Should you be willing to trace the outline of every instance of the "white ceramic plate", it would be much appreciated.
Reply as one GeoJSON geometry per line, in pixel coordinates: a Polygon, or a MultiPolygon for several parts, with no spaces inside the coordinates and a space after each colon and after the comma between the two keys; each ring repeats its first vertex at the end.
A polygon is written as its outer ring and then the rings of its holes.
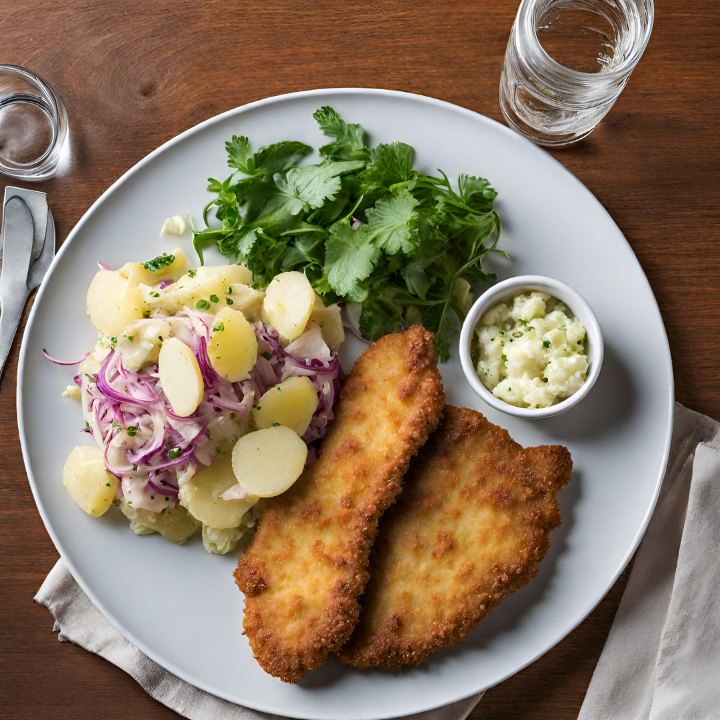
{"type": "MultiPolygon", "coordinates": [[[[318,720],[365,720],[394,717],[431,709],[489,688],[538,658],[582,621],[612,585],[637,547],[653,509],[667,459],[673,414],[673,378],[668,343],[656,302],[635,256],[617,226],[590,192],[547,153],[495,122],[464,109],[420,96],[379,90],[347,89],[313,91],[268,99],[225,113],[184,133],[148,156],[105,192],[74,229],[58,255],[32,310],[22,347],[18,380],[18,416],[23,452],[32,489],[47,530],[76,579],[109,620],[135,645],[171,672],[205,690],[239,704],[285,716],[318,720]],[[59,357],[78,357],[93,344],[95,334],[85,314],[85,294],[99,259],[117,268],[126,261],[148,259],[179,244],[191,251],[190,238],[158,237],[164,217],[191,212],[198,218],[207,200],[206,177],[226,177],[224,142],[233,134],[247,134],[255,147],[292,138],[317,147],[324,141],[312,117],[313,110],[328,103],[347,119],[365,126],[374,142],[400,139],[416,147],[416,167],[428,172],[440,167],[453,177],[462,172],[488,177],[499,192],[497,207],[504,224],[502,247],[513,256],[494,265],[500,278],[529,273],[554,276],[577,288],[595,311],[605,336],[606,356],[601,376],[586,400],[560,417],[532,422],[503,415],[482,404],[463,378],[456,347],[453,360],[442,368],[448,402],[478,408],[524,445],[560,443],[570,448],[576,467],[571,483],[559,496],[564,525],[552,533],[552,546],[534,581],[510,598],[463,643],[435,655],[419,668],[396,673],[351,671],[332,661],[293,687],[265,674],[254,661],[242,631],[243,600],[232,579],[235,558],[206,555],[198,539],[180,548],[158,536],[134,537],[121,513],[113,511],[98,521],[79,511],[62,485],[61,469],[72,447],[85,443],[78,405],[59,396],[74,372],[43,360],[42,347],[59,357]]],[[[343,357],[347,370],[363,346],[349,339],[343,357]]]]}

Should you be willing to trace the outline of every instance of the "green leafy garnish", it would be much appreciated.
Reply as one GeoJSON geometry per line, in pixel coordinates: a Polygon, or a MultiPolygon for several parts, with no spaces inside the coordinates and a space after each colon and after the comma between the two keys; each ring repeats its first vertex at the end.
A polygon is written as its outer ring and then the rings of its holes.
{"type": "Polygon", "coordinates": [[[174,447],[168,451],[168,457],[171,459],[177,459],[181,454],[181,448],[177,447],[174,447]]]}
{"type": "Polygon", "coordinates": [[[212,328],[213,332],[225,331],[224,330],[224,324],[222,321],[212,328]]]}
{"type": "Polygon", "coordinates": [[[206,300],[205,299],[201,299],[196,302],[196,308],[199,310],[205,310],[209,308],[210,307],[210,303],[206,300]]]}
{"type": "MultiPolygon", "coordinates": [[[[435,333],[439,359],[449,358],[451,343],[473,299],[472,287],[496,277],[483,271],[480,263],[489,254],[497,251],[502,222],[492,205],[497,194],[485,179],[462,174],[454,185],[442,171],[430,176],[413,169],[414,149],[401,141],[369,147],[367,135],[360,125],[348,123],[331,107],[322,107],[313,115],[329,142],[319,149],[323,161],[313,165],[297,165],[312,149],[302,143],[287,141],[253,151],[249,138],[235,136],[225,145],[232,174],[223,181],[209,179],[208,190],[215,195],[204,210],[205,229],[198,230],[192,222],[193,242],[202,263],[202,249],[212,243],[232,262],[243,263],[251,270],[253,287],[264,289],[277,274],[291,270],[303,272],[326,305],[339,301],[361,303],[360,332],[370,341],[418,322],[435,333]]],[[[206,301],[198,301],[196,308],[207,309],[206,301]]]]}
{"type": "Polygon", "coordinates": [[[175,255],[164,253],[163,254],[143,264],[143,267],[147,270],[153,273],[163,268],[170,266],[175,260],[175,255]]]}

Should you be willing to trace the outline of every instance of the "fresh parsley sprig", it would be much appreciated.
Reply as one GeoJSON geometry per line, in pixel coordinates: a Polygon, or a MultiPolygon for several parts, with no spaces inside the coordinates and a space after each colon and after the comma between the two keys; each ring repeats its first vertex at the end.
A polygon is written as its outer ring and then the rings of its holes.
{"type": "Polygon", "coordinates": [[[248,138],[234,136],[226,145],[231,175],[224,181],[210,179],[208,189],[215,196],[204,210],[205,229],[197,230],[191,221],[194,245],[202,261],[202,248],[215,242],[223,255],[233,262],[242,262],[251,270],[255,287],[264,288],[276,274],[291,270],[303,271],[325,303],[342,301],[362,304],[360,331],[369,341],[419,322],[435,333],[439,359],[448,360],[452,340],[472,301],[471,287],[495,278],[482,270],[482,260],[497,249],[502,224],[493,204],[497,194],[486,179],[461,174],[455,187],[441,170],[438,176],[422,174],[413,168],[414,149],[401,141],[369,147],[366,133],[360,125],[346,123],[332,107],[321,107],[313,116],[330,142],[320,148],[322,163],[300,166],[296,165],[313,149],[297,141],[280,142],[253,152],[248,138]]]}

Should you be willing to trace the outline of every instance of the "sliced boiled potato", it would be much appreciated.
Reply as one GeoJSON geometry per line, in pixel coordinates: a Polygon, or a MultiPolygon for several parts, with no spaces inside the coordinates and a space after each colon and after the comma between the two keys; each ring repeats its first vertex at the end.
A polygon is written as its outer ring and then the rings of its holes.
{"type": "Polygon", "coordinates": [[[163,390],[172,407],[174,413],[182,417],[188,417],[194,413],[202,399],[204,392],[204,385],[202,375],[196,358],[191,349],[177,338],[169,338],[163,342],[158,359],[158,371],[163,390]]]}
{"type": "Polygon", "coordinates": [[[313,307],[308,325],[317,324],[320,328],[323,338],[330,349],[336,349],[344,341],[345,337],[341,314],[341,308],[337,303],[326,307],[320,297],[316,293],[313,307]]]}
{"type": "Polygon", "coordinates": [[[187,307],[213,313],[227,306],[235,306],[234,287],[232,293],[230,288],[236,284],[244,285],[251,281],[252,275],[244,265],[225,265],[223,266],[204,266],[188,272],[171,285],[162,290],[152,289],[156,296],[150,295],[147,299],[149,304],[160,313],[170,315],[174,314],[187,307]]]}
{"type": "Polygon", "coordinates": [[[318,397],[316,389],[307,376],[290,378],[270,389],[261,397],[256,408],[252,412],[252,417],[258,429],[265,429],[278,425],[290,428],[300,436],[305,433],[311,421],[318,404],[318,397]]]}
{"type": "Polygon", "coordinates": [[[315,301],[315,294],[305,274],[295,271],[278,274],[267,287],[263,307],[262,317],[264,322],[275,328],[283,339],[289,342],[300,336],[304,331],[310,317],[315,301]]]}
{"type": "Polygon", "coordinates": [[[106,470],[103,454],[97,446],[81,446],[75,448],[66,461],[63,471],[63,483],[74,501],[88,514],[94,517],[98,517],[105,513],[114,500],[118,484],[118,479],[106,470]]]}
{"type": "Polygon", "coordinates": [[[250,433],[240,438],[233,449],[232,458],[232,466],[237,481],[248,493],[260,497],[273,497],[284,492],[296,481],[303,471],[307,456],[307,447],[300,437],[291,429],[283,426],[276,426],[250,433]]]}
{"type": "Polygon", "coordinates": [[[130,521],[130,527],[136,535],[145,535],[155,533],[159,533],[172,542],[181,545],[201,527],[201,523],[194,519],[181,504],[173,508],[167,508],[160,512],[154,512],[147,509],[134,508],[123,498],[120,504],[121,511],[130,521]]]}
{"type": "Polygon", "coordinates": [[[136,372],[144,366],[157,363],[161,346],[170,334],[171,326],[166,320],[152,319],[138,323],[134,323],[127,327],[125,332],[118,339],[116,348],[122,356],[123,365],[129,372],[136,372]]]}
{"type": "MultiPolygon", "coordinates": [[[[165,279],[176,279],[180,277],[184,271],[187,265],[187,257],[183,251],[178,248],[169,253],[163,253],[162,256],[175,258],[171,263],[162,267],[152,270],[145,267],[146,263],[134,262],[128,262],[117,271],[120,275],[127,278],[135,277],[140,282],[147,285],[155,285],[165,279]]],[[[147,264],[152,265],[149,261],[147,264]]]]}
{"type": "Polygon", "coordinates": [[[237,483],[233,470],[232,458],[229,454],[218,456],[211,465],[195,475],[183,485],[180,495],[181,502],[195,518],[204,524],[219,529],[234,528],[240,525],[243,515],[258,502],[258,497],[250,495],[241,500],[223,500],[222,494],[237,483]]]}
{"type": "Polygon", "coordinates": [[[230,382],[237,382],[250,378],[250,372],[254,366],[257,358],[258,344],[254,330],[242,312],[225,306],[217,315],[212,325],[210,340],[208,346],[208,355],[212,366],[221,377],[230,382]]]}
{"type": "Polygon", "coordinates": [[[262,306],[265,296],[263,291],[256,290],[248,285],[236,283],[231,286],[231,291],[226,298],[226,304],[230,305],[235,309],[241,311],[250,322],[255,322],[261,319],[262,306]]]}
{"type": "Polygon", "coordinates": [[[144,317],[145,305],[136,274],[124,278],[119,272],[100,270],[93,279],[87,293],[87,313],[96,329],[110,336],[116,337],[120,335],[130,323],[144,317]]]}

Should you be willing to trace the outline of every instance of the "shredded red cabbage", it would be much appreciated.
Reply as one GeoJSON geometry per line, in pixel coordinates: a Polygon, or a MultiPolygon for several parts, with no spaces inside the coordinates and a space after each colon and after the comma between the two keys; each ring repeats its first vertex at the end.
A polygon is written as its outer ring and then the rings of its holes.
{"type": "Polygon", "coordinates": [[[63,366],[70,366],[80,364],[91,353],[89,352],[85,353],[83,357],[77,360],[69,361],[61,360],[51,355],[44,349],[42,351],[44,357],[55,364],[63,366]]]}

